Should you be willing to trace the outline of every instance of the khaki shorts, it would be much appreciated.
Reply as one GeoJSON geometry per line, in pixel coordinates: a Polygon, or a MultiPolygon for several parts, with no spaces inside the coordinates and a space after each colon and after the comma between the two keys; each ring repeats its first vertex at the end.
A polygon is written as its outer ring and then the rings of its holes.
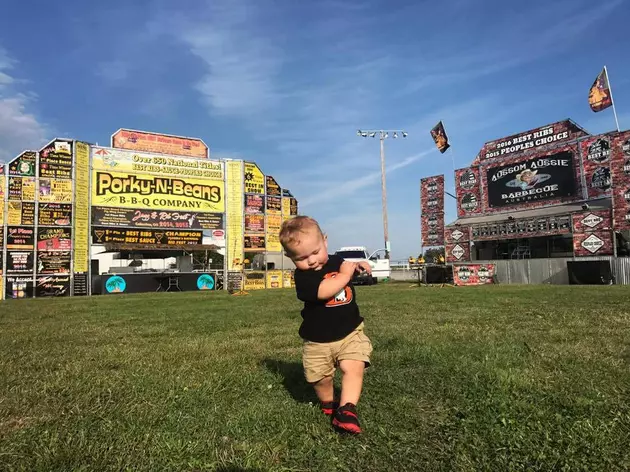
{"type": "Polygon", "coordinates": [[[325,377],[334,375],[336,368],[341,360],[352,360],[363,361],[368,368],[370,364],[370,355],[372,352],[372,345],[370,340],[364,332],[364,325],[362,322],[355,330],[346,337],[338,341],[327,343],[319,343],[305,340],[303,344],[303,362],[304,372],[307,382],[314,383],[325,377]]]}

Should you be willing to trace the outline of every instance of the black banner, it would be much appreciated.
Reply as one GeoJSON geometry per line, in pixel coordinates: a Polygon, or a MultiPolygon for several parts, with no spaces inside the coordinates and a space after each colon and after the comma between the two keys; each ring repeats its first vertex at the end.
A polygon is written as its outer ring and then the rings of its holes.
{"type": "Polygon", "coordinates": [[[75,273],[73,279],[73,296],[88,296],[88,273],[84,272],[80,273],[75,273]]]}
{"type": "Polygon", "coordinates": [[[293,216],[297,216],[298,214],[298,203],[297,199],[293,198],[291,198],[290,201],[290,215],[293,216]]]}
{"type": "Polygon", "coordinates": [[[12,277],[10,276],[6,278],[6,286],[5,290],[6,298],[8,299],[33,298],[33,281],[32,276],[22,276],[12,277]]]}
{"type": "Polygon", "coordinates": [[[244,249],[247,251],[265,251],[265,235],[244,235],[244,249]]]}
{"type": "Polygon", "coordinates": [[[72,179],[72,167],[68,167],[57,163],[40,162],[39,171],[40,177],[45,178],[53,178],[72,179]]]}
{"type": "Polygon", "coordinates": [[[45,297],[66,296],[70,295],[70,275],[58,275],[56,276],[49,276],[37,277],[36,282],[35,293],[36,297],[45,297]]]}
{"type": "MultiPolygon", "coordinates": [[[[72,154],[72,141],[56,140],[40,150],[40,176],[42,176],[42,168],[46,173],[51,165],[55,168],[71,168],[73,163],[72,154]]],[[[55,177],[52,174],[51,177],[55,177]]]]}
{"type": "Polygon", "coordinates": [[[7,274],[21,274],[32,273],[34,266],[34,253],[31,251],[7,251],[6,256],[6,270],[7,274]]]}
{"type": "Polygon", "coordinates": [[[246,194],[244,202],[245,214],[265,214],[265,197],[260,195],[254,195],[246,194]]]}
{"type": "Polygon", "coordinates": [[[72,241],[71,228],[45,228],[42,227],[38,228],[37,241],[37,247],[38,251],[58,250],[67,251],[72,250],[72,241]]]}
{"type": "Polygon", "coordinates": [[[575,176],[573,168],[573,153],[565,151],[548,156],[531,159],[523,162],[504,165],[499,167],[492,167],[487,170],[487,179],[488,201],[490,207],[498,207],[566,197],[574,195],[575,189],[575,176]]]}
{"type": "Polygon", "coordinates": [[[9,163],[9,169],[8,174],[12,176],[35,176],[35,169],[36,153],[32,151],[24,151],[22,154],[9,163]]]}
{"type": "Polygon", "coordinates": [[[37,255],[37,274],[65,274],[70,272],[71,258],[71,251],[59,251],[55,252],[41,251],[37,255]]]}
{"type": "Polygon", "coordinates": [[[272,176],[267,175],[266,178],[266,194],[269,196],[281,196],[282,192],[280,187],[276,181],[272,176]]]}
{"type": "Polygon", "coordinates": [[[269,196],[267,196],[266,201],[266,208],[268,213],[273,213],[280,214],[282,209],[282,201],[281,197],[269,196]]]}
{"type": "Polygon", "coordinates": [[[111,243],[130,244],[153,245],[172,245],[181,246],[202,244],[203,233],[200,231],[178,231],[147,230],[113,229],[102,227],[94,227],[92,230],[92,241],[96,244],[111,243]]]}
{"type": "Polygon", "coordinates": [[[69,226],[72,221],[72,204],[52,203],[39,203],[38,218],[38,224],[41,226],[69,226]]]}
{"type": "Polygon", "coordinates": [[[35,240],[34,235],[34,228],[16,227],[7,227],[7,236],[6,245],[7,249],[34,249],[35,240]]]}
{"type": "Polygon", "coordinates": [[[182,229],[198,229],[211,230],[223,228],[223,213],[206,213],[186,212],[162,210],[146,210],[136,209],[114,208],[94,206],[92,209],[92,224],[97,225],[111,227],[163,228],[182,229]]]}

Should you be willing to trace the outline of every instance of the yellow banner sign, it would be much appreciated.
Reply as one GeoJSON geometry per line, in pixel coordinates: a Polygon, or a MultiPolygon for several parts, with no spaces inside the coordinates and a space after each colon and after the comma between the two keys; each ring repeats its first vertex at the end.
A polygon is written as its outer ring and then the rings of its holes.
{"type": "Polygon", "coordinates": [[[265,289],[266,285],[265,280],[265,272],[262,271],[258,272],[249,272],[245,273],[244,288],[246,290],[254,290],[265,289]]]}
{"type": "Polygon", "coordinates": [[[282,197],[282,221],[290,219],[291,215],[290,206],[291,208],[291,198],[289,197],[282,197]]]}
{"type": "Polygon", "coordinates": [[[282,288],[283,284],[283,270],[271,270],[267,272],[267,281],[266,288],[282,288]]]}
{"type": "Polygon", "coordinates": [[[72,180],[64,180],[52,178],[39,178],[39,201],[43,203],[68,203],[72,202],[72,180]]]}
{"type": "Polygon", "coordinates": [[[210,212],[223,212],[225,209],[223,181],[219,181],[191,178],[184,179],[140,174],[116,173],[95,170],[93,174],[92,183],[92,205],[99,206],[146,209],[187,210],[210,212]]]}
{"type": "Polygon", "coordinates": [[[279,238],[279,234],[281,227],[282,221],[282,217],[279,215],[267,215],[266,220],[266,247],[267,251],[272,252],[282,252],[282,247],[279,238]]]}
{"type": "Polygon", "coordinates": [[[76,142],[75,149],[75,196],[74,241],[74,264],[73,268],[75,273],[88,273],[89,249],[89,219],[90,215],[89,206],[89,147],[86,143],[80,142],[76,142]]]}
{"type": "Polygon", "coordinates": [[[223,180],[224,176],[223,165],[220,161],[182,157],[160,156],[146,153],[100,147],[93,148],[92,165],[94,169],[119,172],[142,173],[188,177],[198,177],[216,180],[223,180]]]}
{"type": "Polygon", "coordinates": [[[245,193],[252,193],[264,195],[265,193],[265,176],[256,164],[252,163],[245,163],[244,178],[245,187],[244,189],[245,193]]]}
{"type": "Polygon", "coordinates": [[[226,208],[227,258],[228,268],[230,271],[241,270],[244,257],[244,235],[243,228],[244,210],[243,177],[243,161],[229,161],[226,165],[227,177],[226,208]]]}
{"type": "Polygon", "coordinates": [[[290,288],[294,287],[294,272],[290,270],[287,270],[283,271],[283,287],[286,288],[290,288]]]}
{"type": "Polygon", "coordinates": [[[31,202],[21,202],[9,201],[7,208],[7,225],[12,226],[21,226],[19,225],[32,226],[35,224],[35,203],[31,202]]]}
{"type": "MultiPolygon", "coordinates": [[[[4,175],[0,175],[0,202],[4,202],[5,190],[6,181],[4,175]]],[[[0,229],[4,223],[4,213],[3,208],[4,207],[0,208],[0,229]]],[[[2,286],[0,283],[0,291],[2,291],[2,286]]],[[[4,170],[1,171],[4,172],[4,170]]]]}

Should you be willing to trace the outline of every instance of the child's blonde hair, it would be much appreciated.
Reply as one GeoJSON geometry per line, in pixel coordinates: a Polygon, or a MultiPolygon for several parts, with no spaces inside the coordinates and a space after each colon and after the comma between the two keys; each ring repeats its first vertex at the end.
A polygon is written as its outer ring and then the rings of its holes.
{"type": "Polygon", "coordinates": [[[323,238],[324,235],[317,221],[311,217],[305,216],[296,216],[284,222],[282,225],[279,235],[280,243],[289,256],[292,252],[289,246],[293,245],[299,241],[299,235],[307,232],[312,229],[316,229],[323,238]]]}

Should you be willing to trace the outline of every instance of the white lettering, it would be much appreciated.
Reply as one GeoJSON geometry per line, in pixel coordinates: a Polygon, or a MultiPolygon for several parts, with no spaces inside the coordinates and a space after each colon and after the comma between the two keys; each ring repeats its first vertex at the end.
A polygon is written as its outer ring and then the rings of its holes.
{"type": "Polygon", "coordinates": [[[507,194],[502,194],[501,198],[505,200],[524,197],[539,194],[558,191],[558,187],[557,183],[552,185],[548,185],[541,188],[536,188],[524,191],[518,192],[514,192],[507,194]]]}

